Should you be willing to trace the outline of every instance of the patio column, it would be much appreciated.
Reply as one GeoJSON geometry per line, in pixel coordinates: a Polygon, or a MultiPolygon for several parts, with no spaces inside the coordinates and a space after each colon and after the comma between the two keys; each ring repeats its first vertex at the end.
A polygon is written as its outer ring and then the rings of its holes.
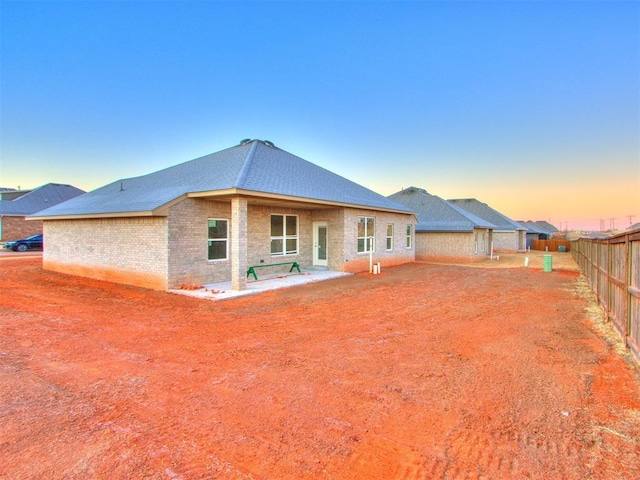
{"type": "Polygon", "coordinates": [[[248,268],[247,252],[248,244],[247,234],[248,230],[247,226],[248,222],[247,215],[247,202],[246,198],[234,197],[231,203],[231,285],[233,290],[245,290],[247,287],[247,281],[246,272],[248,268]]]}

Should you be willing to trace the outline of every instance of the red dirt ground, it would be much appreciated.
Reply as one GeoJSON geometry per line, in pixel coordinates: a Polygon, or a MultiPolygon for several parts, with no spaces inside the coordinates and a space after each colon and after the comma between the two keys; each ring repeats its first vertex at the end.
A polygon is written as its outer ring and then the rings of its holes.
{"type": "Polygon", "coordinates": [[[613,343],[608,326],[593,316],[594,306],[583,280],[575,271],[542,272],[539,268],[484,268],[418,263],[386,269],[381,276],[359,275],[227,301],[203,300],[43,271],[39,258],[0,260],[0,477],[14,479],[144,478],[149,479],[317,479],[633,479],[640,478],[640,384],[638,370],[613,343]]]}

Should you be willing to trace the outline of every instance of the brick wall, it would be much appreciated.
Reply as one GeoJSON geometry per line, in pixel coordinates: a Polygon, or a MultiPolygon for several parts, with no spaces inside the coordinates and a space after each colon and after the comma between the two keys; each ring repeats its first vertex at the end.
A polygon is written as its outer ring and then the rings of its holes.
{"type": "Polygon", "coordinates": [[[229,230],[231,230],[231,207],[230,203],[208,201],[201,199],[192,199],[188,198],[169,208],[169,242],[170,246],[169,263],[169,276],[168,280],[169,288],[175,288],[184,284],[197,285],[231,280],[231,246],[229,242],[229,258],[225,260],[208,261],[208,218],[228,220],[229,230]]]}
{"type": "Polygon", "coordinates": [[[513,252],[517,251],[517,236],[515,231],[509,232],[494,232],[493,237],[493,247],[495,251],[502,252],[513,252]]]}
{"type": "Polygon", "coordinates": [[[248,261],[249,265],[254,265],[294,261],[298,262],[301,267],[312,265],[312,249],[313,245],[312,216],[311,211],[306,209],[285,208],[257,205],[249,205],[249,216],[248,261]],[[270,251],[271,225],[271,214],[292,215],[298,215],[298,255],[272,256],[270,251]]]}
{"type": "MultiPolygon", "coordinates": [[[[231,259],[234,252],[231,243],[231,231],[234,227],[231,217],[231,205],[227,203],[210,201],[203,199],[189,198],[171,207],[169,211],[170,260],[169,275],[169,288],[174,288],[184,284],[202,284],[231,281],[231,259]],[[229,223],[229,260],[207,260],[208,218],[228,219],[229,223]]],[[[313,233],[312,228],[312,212],[307,209],[287,208],[250,204],[247,210],[247,266],[294,261],[304,267],[312,264],[313,233]],[[271,223],[271,214],[298,215],[298,255],[272,256],[270,251],[271,223]]],[[[267,270],[270,274],[279,270],[267,270]]]]}
{"type": "Polygon", "coordinates": [[[406,226],[411,224],[413,232],[415,221],[414,216],[361,209],[345,209],[344,216],[344,263],[341,270],[348,272],[358,272],[369,271],[370,253],[357,253],[357,235],[358,231],[357,218],[360,216],[375,217],[375,234],[374,238],[375,244],[373,258],[374,263],[380,262],[381,267],[397,265],[415,261],[415,234],[413,234],[411,249],[406,247],[406,226]],[[394,247],[392,251],[386,251],[386,240],[387,224],[394,224],[394,247]]]}
{"type": "Polygon", "coordinates": [[[130,218],[71,220],[48,220],[44,222],[45,247],[43,257],[43,268],[50,270],[93,278],[163,290],[167,288],[168,248],[167,218],[163,217],[136,217],[130,218]]]}
{"type": "MultiPolygon", "coordinates": [[[[43,263],[47,269],[95,278],[159,289],[176,288],[184,284],[197,285],[231,280],[231,259],[234,253],[231,243],[231,231],[234,227],[231,217],[231,205],[227,202],[217,202],[204,199],[188,198],[168,208],[168,217],[144,217],[113,219],[69,220],[49,220],[45,222],[45,237],[47,241],[43,263]],[[208,218],[225,219],[229,221],[229,259],[208,261],[208,218]]],[[[328,266],[331,270],[354,272],[369,270],[369,254],[357,254],[357,216],[372,216],[376,218],[374,262],[387,266],[415,261],[415,237],[411,248],[406,249],[406,226],[413,223],[413,216],[364,210],[336,208],[311,210],[249,204],[247,211],[247,265],[254,265],[295,261],[303,268],[313,264],[313,222],[326,221],[328,225],[328,266]],[[270,250],[270,218],[271,214],[298,215],[298,254],[272,257],[270,250]],[[388,223],[394,224],[394,251],[386,251],[386,227],[388,223]]]]}
{"type": "Polygon", "coordinates": [[[490,247],[491,235],[484,229],[477,229],[472,232],[421,232],[416,234],[416,259],[422,261],[434,260],[441,261],[474,262],[484,259],[490,252],[490,247]]]}
{"type": "Polygon", "coordinates": [[[25,217],[3,216],[0,219],[0,241],[4,242],[12,240],[17,240],[44,232],[43,231],[42,221],[27,221],[25,217]]]}

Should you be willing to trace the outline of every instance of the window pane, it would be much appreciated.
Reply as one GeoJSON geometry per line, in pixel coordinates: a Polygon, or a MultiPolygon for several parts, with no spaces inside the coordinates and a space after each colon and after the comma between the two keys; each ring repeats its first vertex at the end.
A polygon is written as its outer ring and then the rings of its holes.
{"type": "Polygon", "coordinates": [[[289,254],[296,253],[297,251],[297,239],[293,238],[295,239],[287,239],[286,242],[286,253],[289,254]]]}
{"type": "Polygon", "coordinates": [[[297,233],[297,217],[295,216],[287,216],[286,219],[286,235],[289,236],[295,236],[297,233]]]}
{"type": "Polygon", "coordinates": [[[283,216],[281,215],[272,215],[271,218],[271,236],[282,236],[283,234],[283,216]]]}
{"type": "Polygon", "coordinates": [[[283,243],[282,239],[272,239],[271,242],[271,254],[278,255],[282,255],[283,253],[283,243]]]}
{"type": "Polygon", "coordinates": [[[208,239],[227,239],[227,220],[209,220],[209,224],[208,239]]]}
{"type": "Polygon", "coordinates": [[[208,257],[210,260],[223,259],[227,259],[226,251],[227,241],[209,241],[208,252],[208,257]]]}
{"type": "Polygon", "coordinates": [[[367,219],[367,236],[371,236],[375,235],[375,219],[370,217],[368,218],[367,219]]]}

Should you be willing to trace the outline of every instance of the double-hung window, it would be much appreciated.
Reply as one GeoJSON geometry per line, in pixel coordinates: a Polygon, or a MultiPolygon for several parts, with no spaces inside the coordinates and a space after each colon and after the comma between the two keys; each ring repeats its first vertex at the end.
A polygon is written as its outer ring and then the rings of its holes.
{"type": "Polygon", "coordinates": [[[393,224],[388,224],[387,227],[386,248],[387,251],[392,251],[393,249],[393,224]]]}
{"type": "Polygon", "coordinates": [[[412,247],[412,232],[413,230],[412,225],[407,225],[406,230],[406,247],[407,249],[411,249],[412,247]]]}
{"type": "Polygon", "coordinates": [[[375,221],[375,217],[357,217],[357,253],[368,253],[374,251],[375,221]]]}
{"type": "Polygon", "coordinates": [[[284,215],[272,214],[270,224],[270,250],[272,256],[291,255],[298,254],[298,215],[284,215]]]}
{"type": "Polygon", "coordinates": [[[228,220],[224,219],[208,219],[208,260],[228,260],[228,220]]]}

